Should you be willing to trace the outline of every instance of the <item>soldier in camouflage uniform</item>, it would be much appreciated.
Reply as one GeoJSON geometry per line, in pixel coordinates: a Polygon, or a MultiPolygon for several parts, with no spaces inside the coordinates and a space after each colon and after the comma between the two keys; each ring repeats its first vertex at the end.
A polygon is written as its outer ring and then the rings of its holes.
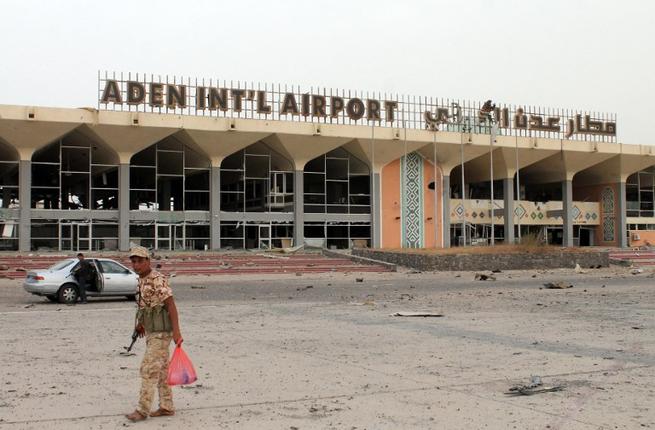
{"type": "Polygon", "coordinates": [[[135,272],[139,275],[138,286],[138,308],[136,329],[140,337],[146,336],[146,349],[140,371],[142,382],[137,409],[125,417],[134,422],[144,420],[148,417],[171,416],[175,414],[172,397],[171,387],[167,384],[167,378],[169,359],[169,347],[172,339],[179,346],[183,341],[180,331],[177,311],[170,286],[167,279],[160,273],[151,268],[148,250],[140,246],[130,249],[130,258],[135,272]],[[151,407],[154,395],[155,387],[159,391],[159,408],[151,413],[151,407]]]}

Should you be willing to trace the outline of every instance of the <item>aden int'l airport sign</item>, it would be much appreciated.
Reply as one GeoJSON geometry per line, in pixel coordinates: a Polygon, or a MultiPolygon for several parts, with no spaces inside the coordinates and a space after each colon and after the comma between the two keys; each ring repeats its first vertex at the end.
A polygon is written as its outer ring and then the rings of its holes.
{"type": "Polygon", "coordinates": [[[302,121],[307,122],[358,125],[364,124],[369,126],[489,133],[492,125],[496,126],[499,134],[604,141],[616,141],[616,118],[615,114],[493,103],[490,99],[484,103],[431,97],[422,97],[318,87],[301,88],[300,86],[208,79],[196,79],[142,74],[98,72],[98,109],[119,110],[217,117],[302,121]]]}

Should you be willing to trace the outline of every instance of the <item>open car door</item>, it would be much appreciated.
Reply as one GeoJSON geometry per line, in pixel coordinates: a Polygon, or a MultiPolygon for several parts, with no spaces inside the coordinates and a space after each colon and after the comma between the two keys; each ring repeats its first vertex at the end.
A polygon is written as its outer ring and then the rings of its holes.
{"type": "Polygon", "coordinates": [[[98,260],[94,259],[92,261],[92,266],[94,270],[94,272],[95,288],[98,294],[102,294],[104,290],[104,279],[98,263],[98,260]]]}

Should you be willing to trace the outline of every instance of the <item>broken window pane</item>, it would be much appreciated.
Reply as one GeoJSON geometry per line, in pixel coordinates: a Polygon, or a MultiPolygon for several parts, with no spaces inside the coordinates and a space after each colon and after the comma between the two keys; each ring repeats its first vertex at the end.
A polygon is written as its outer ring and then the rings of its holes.
{"type": "Polygon", "coordinates": [[[157,210],[156,195],[156,191],[134,190],[130,190],[130,210],[141,210],[150,211],[157,210]]]}
{"type": "Polygon", "coordinates": [[[60,145],[58,141],[45,147],[35,152],[32,158],[32,162],[46,162],[59,163],[60,159],[60,145]]]}
{"type": "Polygon", "coordinates": [[[247,154],[245,159],[246,163],[246,177],[251,178],[267,178],[269,174],[269,157],[260,155],[251,155],[247,154]]]}
{"type": "Polygon", "coordinates": [[[18,197],[18,187],[12,187],[0,186],[0,208],[19,208],[18,202],[19,204],[18,197]]]}
{"type": "Polygon", "coordinates": [[[246,179],[245,201],[246,205],[246,212],[264,212],[268,210],[267,203],[267,199],[268,179],[246,179]]]}
{"type": "Polygon", "coordinates": [[[113,210],[118,209],[118,190],[100,189],[92,189],[92,209],[102,210],[113,209],[113,210]]]}
{"type": "Polygon", "coordinates": [[[153,145],[145,149],[132,156],[132,157],[130,162],[131,166],[156,166],[156,147],[157,146],[153,145]]]}
{"type": "Polygon", "coordinates": [[[155,168],[151,167],[136,167],[132,166],[130,169],[130,189],[139,189],[154,190],[156,187],[156,173],[155,168]]]}
{"type": "Polygon", "coordinates": [[[77,148],[61,147],[61,170],[65,172],[89,172],[90,163],[89,148],[77,148]]]}
{"type": "Polygon", "coordinates": [[[5,186],[18,186],[19,177],[18,164],[13,162],[0,162],[0,185],[5,186]]]}
{"type": "Polygon", "coordinates": [[[89,209],[89,174],[71,173],[62,174],[61,195],[62,209],[89,209]]]}
{"type": "Polygon", "coordinates": [[[185,194],[185,210],[209,211],[209,192],[200,192],[187,191],[185,194]]]}
{"type": "Polygon", "coordinates": [[[157,201],[160,211],[184,211],[183,202],[183,177],[177,177],[159,176],[157,186],[157,201]]]}
{"type": "Polygon", "coordinates": [[[176,152],[158,151],[157,156],[157,173],[161,175],[184,175],[183,154],[180,152],[176,152]]]}
{"type": "Polygon", "coordinates": [[[244,191],[244,176],[242,171],[229,171],[221,170],[221,191],[244,191]]]}
{"type": "Polygon", "coordinates": [[[202,190],[209,191],[209,171],[205,170],[185,169],[185,189],[188,191],[198,191],[202,190]]]}
{"type": "Polygon", "coordinates": [[[244,212],[244,192],[221,192],[221,211],[234,212],[244,212]]]}
{"type": "Polygon", "coordinates": [[[92,166],[92,188],[111,188],[118,189],[118,166],[92,166]]]}
{"type": "Polygon", "coordinates": [[[49,164],[32,163],[32,186],[59,187],[59,165],[49,164]]]}
{"type": "Polygon", "coordinates": [[[38,209],[60,209],[59,198],[59,188],[32,188],[31,193],[31,207],[38,209]]]}

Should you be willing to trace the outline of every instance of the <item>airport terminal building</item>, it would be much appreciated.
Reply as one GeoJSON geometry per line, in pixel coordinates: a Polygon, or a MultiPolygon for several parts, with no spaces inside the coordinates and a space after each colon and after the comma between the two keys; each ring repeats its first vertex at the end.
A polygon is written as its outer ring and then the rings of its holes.
{"type": "Polygon", "coordinates": [[[266,249],[304,244],[338,249],[355,247],[422,248],[513,243],[528,235],[549,243],[567,246],[615,246],[644,245],[655,241],[655,154],[651,146],[617,143],[615,115],[571,110],[324,88],[104,72],[99,74],[96,108],[64,108],[0,105],[1,250],[31,251],[89,251],[126,250],[133,243],[160,250],[266,249]]]}

